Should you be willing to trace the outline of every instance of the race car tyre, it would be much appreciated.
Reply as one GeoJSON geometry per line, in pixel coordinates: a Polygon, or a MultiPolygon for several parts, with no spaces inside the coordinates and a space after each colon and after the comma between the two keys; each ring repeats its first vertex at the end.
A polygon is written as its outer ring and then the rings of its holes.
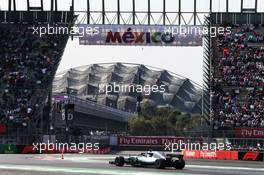
{"type": "Polygon", "coordinates": [[[185,160],[181,158],[182,159],[180,159],[176,161],[175,160],[174,167],[177,169],[183,169],[185,166],[185,160]]]}
{"type": "Polygon", "coordinates": [[[137,160],[136,159],[132,159],[130,163],[131,163],[131,166],[136,167],[137,165],[137,160]]]}
{"type": "Polygon", "coordinates": [[[157,159],[155,162],[155,167],[158,169],[164,169],[165,167],[165,160],[161,159],[157,159]]]}
{"type": "Polygon", "coordinates": [[[115,161],[115,165],[118,166],[124,166],[125,162],[125,161],[124,157],[116,157],[115,161]]]}

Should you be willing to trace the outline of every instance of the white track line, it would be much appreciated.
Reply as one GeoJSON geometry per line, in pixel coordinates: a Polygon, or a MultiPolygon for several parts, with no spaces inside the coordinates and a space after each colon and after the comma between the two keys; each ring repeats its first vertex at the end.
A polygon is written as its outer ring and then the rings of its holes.
{"type": "Polygon", "coordinates": [[[177,172],[174,171],[170,172],[140,172],[135,169],[136,170],[125,170],[103,169],[84,168],[68,167],[59,167],[43,166],[39,166],[19,165],[0,165],[0,170],[20,171],[29,172],[27,171],[34,172],[43,172],[62,173],[81,174],[85,174],[89,175],[93,174],[100,175],[200,175],[198,174],[193,174],[177,172]]]}
{"type": "MultiPolygon", "coordinates": [[[[253,171],[264,172],[264,168],[247,167],[243,167],[225,166],[219,166],[201,165],[195,165],[189,164],[184,167],[190,168],[203,169],[211,169],[228,170],[238,170],[253,171]]],[[[85,157],[81,156],[68,156],[66,154],[63,161],[80,162],[80,163],[87,162],[97,162],[101,161],[104,162],[106,158],[107,159],[113,159],[113,161],[115,157],[113,156],[96,157],[86,156],[85,157]]],[[[54,159],[58,159],[57,160],[61,159],[59,156],[54,159]]]]}
{"type": "Polygon", "coordinates": [[[263,171],[264,173],[264,168],[259,168],[251,167],[253,168],[247,167],[240,167],[224,166],[215,166],[199,165],[186,165],[185,167],[191,168],[204,169],[216,169],[231,170],[238,170],[253,171],[257,171],[261,172],[263,171]]]}

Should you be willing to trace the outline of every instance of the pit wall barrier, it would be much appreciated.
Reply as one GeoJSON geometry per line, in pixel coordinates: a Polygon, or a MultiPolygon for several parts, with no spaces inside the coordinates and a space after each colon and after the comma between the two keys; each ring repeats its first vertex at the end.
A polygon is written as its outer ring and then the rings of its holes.
{"type": "Polygon", "coordinates": [[[257,151],[251,152],[230,151],[218,151],[200,150],[183,150],[182,152],[185,158],[202,159],[206,159],[225,160],[234,160],[253,161],[264,161],[264,153],[258,152],[257,151]]]}
{"type": "MultiPolygon", "coordinates": [[[[36,150],[33,145],[14,145],[9,144],[5,145],[0,145],[0,154],[40,154],[40,151],[36,150]]],[[[107,154],[111,153],[111,148],[109,147],[105,147],[101,148],[97,149],[99,150],[94,149],[88,150],[87,149],[82,153],[87,154],[107,154]]],[[[80,151],[74,151],[67,149],[69,150],[64,150],[48,149],[48,148],[43,151],[42,150],[42,154],[57,154],[62,153],[62,152],[66,154],[68,153],[72,153],[72,154],[76,153],[80,153],[80,151]]]]}

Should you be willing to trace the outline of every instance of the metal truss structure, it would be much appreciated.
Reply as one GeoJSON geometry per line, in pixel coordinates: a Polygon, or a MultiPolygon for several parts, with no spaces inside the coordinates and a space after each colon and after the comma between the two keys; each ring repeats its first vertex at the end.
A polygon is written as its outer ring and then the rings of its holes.
{"type": "MultiPolygon", "coordinates": [[[[158,1],[150,0],[143,0],[147,2],[147,8],[143,10],[139,10],[135,7],[137,7],[139,1],[135,0],[127,0],[126,3],[132,3],[128,6],[132,8],[128,10],[123,10],[121,7],[121,0],[115,0],[114,6],[116,10],[108,10],[106,7],[106,0],[98,0],[98,5],[100,10],[93,10],[92,4],[89,2],[92,0],[82,0],[86,3],[82,5],[82,10],[75,8],[76,4],[81,2],[78,0],[68,0],[71,4],[67,10],[75,12],[78,16],[77,23],[82,24],[114,24],[147,25],[203,25],[204,21],[204,16],[208,16],[208,14],[220,12],[225,13],[233,13],[230,9],[230,0],[218,0],[219,6],[225,6],[225,10],[216,10],[212,7],[217,3],[216,0],[207,0],[208,4],[207,10],[200,11],[197,7],[197,3],[201,2],[201,0],[188,0],[192,3],[188,5],[194,9],[186,11],[182,6],[184,0],[175,0],[176,5],[175,10],[171,11],[167,10],[168,5],[170,6],[172,5],[168,4],[168,0],[162,0],[162,5],[159,11],[150,9],[152,5],[158,1]]],[[[52,11],[59,11],[58,0],[45,0],[45,2],[50,1],[50,8],[44,8],[44,1],[40,0],[40,6],[31,6],[30,0],[26,0],[27,8],[22,10],[29,11],[41,11],[45,10],[52,11]]],[[[240,0],[240,12],[235,13],[257,13],[259,8],[261,4],[258,3],[259,0],[251,0],[254,4],[254,8],[249,8],[245,7],[244,0],[240,0]]],[[[17,7],[17,3],[16,0],[5,0],[8,1],[8,11],[16,11],[17,7]]]]}
{"type": "MultiPolygon", "coordinates": [[[[261,7],[260,0],[251,0],[254,5],[250,8],[246,7],[244,3],[245,0],[239,0],[240,2],[239,6],[240,10],[235,12],[230,10],[230,0],[218,0],[219,4],[221,3],[225,8],[221,11],[214,10],[213,5],[216,0],[208,0],[208,10],[202,11],[197,9],[197,4],[203,0],[192,0],[192,4],[189,5],[194,8],[189,11],[184,10],[182,7],[183,0],[174,0],[178,4],[172,12],[167,9],[168,5],[168,0],[161,0],[162,4],[159,11],[153,11],[151,8],[152,3],[157,2],[154,0],[143,0],[147,2],[147,8],[139,11],[136,7],[138,0],[129,0],[125,1],[132,4],[131,9],[125,10],[121,8],[121,0],[112,0],[115,1],[116,10],[108,10],[106,7],[106,0],[98,0],[98,3],[100,3],[99,10],[93,10],[90,0],[82,0],[86,2],[81,10],[75,8],[76,3],[81,2],[78,0],[69,0],[71,3],[67,10],[78,16],[76,20],[75,24],[85,24],[108,25],[200,25],[208,28],[213,25],[224,24],[264,24],[264,14],[258,11],[261,7]]],[[[211,89],[210,85],[212,77],[211,71],[212,71],[211,63],[212,57],[212,42],[209,34],[204,37],[204,82],[203,105],[203,114],[211,124],[210,116],[211,114],[211,89]]],[[[30,0],[27,0],[27,8],[21,11],[25,12],[36,11],[52,13],[60,11],[58,4],[58,0],[45,0],[50,2],[50,7],[47,9],[44,8],[43,0],[40,0],[40,6],[33,6],[30,4],[30,0]]],[[[10,12],[17,11],[16,0],[6,0],[8,4],[8,10],[5,12],[10,12]]]]}
{"type": "MultiPolygon", "coordinates": [[[[203,83],[203,94],[202,92],[203,98],[202,96],[203,100],[202,108],[203,116],[205,116],[207,120],[208,124],[212,125],[211,124],[211,106],[212,106],[211,103],[212,101],[210,93],[211,93],[211,87],[210,83],[212,78],[212,72],[211,74],[212,69],[211,64],[212,53],[211,51],[212,43],[210,33],[208,33],[204,35],[203,40],[203,83]]],[[[211,22],[209,17],[205,17],[204,27],[210,28],[211,26],[211,22]]]]}

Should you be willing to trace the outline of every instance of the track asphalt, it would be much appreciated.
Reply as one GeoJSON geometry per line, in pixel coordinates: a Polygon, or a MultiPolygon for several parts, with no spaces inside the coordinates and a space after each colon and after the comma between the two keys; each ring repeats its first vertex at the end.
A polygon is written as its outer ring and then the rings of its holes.
{"type": "Polygon", "coordinates": [[[151,168],[137,168],[129,166],[122,167],[118,167],[108,164],[109,161],[114,159],[116,155],[107,155],[67,154],[64,155],[64,159],[61,159],[61,155],[2,155],[0,157],[0,175],[33,175],[37,174],[42,175],[108,175],[250,175],[248,174],[260,175],[264,175],[264,162],[238,161],[203,160],[186,159],[186,167],[182,170],[177,170],[173,168],[169,168],[162,170],[151,168]]]}

